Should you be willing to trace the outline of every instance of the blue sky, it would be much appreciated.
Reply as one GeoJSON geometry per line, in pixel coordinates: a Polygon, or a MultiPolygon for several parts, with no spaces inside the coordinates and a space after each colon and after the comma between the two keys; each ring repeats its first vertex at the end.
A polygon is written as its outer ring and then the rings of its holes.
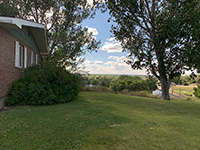
{"type": "Polygon", "coordinates": [[[108,23],[107,20],[109,16],[108,12],[107,12],[103,14],[99,11],[98,11],[94,19],[89,19],[84,21],[82,25],[83,25],[83,27],[87,26],[89,29],[89,31],[93,32],[93,36],[96,37],[97,40],[101,40],[101,43],[100,48],[97,53],[93,52],[92,54],[88,53],[84,56],[85,60],[86,71],[89,71],[90,74],[125,74],[146,75],[145,71],[141,70],[134,70],[128,65],[124,62],[128,53],[124,52],[122,52],[122,49],[120,43],[115,40],[110,31],[111,27],[111,23],[108,23]]]}

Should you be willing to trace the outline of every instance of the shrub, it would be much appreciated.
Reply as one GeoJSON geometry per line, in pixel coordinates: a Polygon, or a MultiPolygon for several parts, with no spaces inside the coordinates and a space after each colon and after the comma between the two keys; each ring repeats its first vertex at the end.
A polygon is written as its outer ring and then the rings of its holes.
{"type": "Polygon", "coordinates": [[[144,81],[141,77],[135,76],[134,77],[128,76],[128,77],[124,75],[117,78],[119,79],[115,81],[110,83],[110,88],[116,93],[124,91],[122,90],[135,91],[146,91],[151,92],[157,88],[157,84],[156,86],[157,81],[156,78],[150,77],[149,77],[145,80],[144,81]]]}
{"type": "Polygon", "coordinates": [[[145,86],[146,82],[143,80],[136,80],[132,82],[128,87],[129,87],[128,90],[131,91],[140,91],[145,90],[146,84],[145,86]]]}
{"type": "Polygon", "coordinates": [[[147,83],[143,84],[145,85],[145,90],[149,92],[151,92],[157,89],[157,79],[154,77],[149,76],[145,81],[147,83]]]}
{"type": "Polygon", "coordinates": [[[90,82],[90,84],[97,86],[99,84],[99,80],[97,79],[92,79],[90,82]]]}
{"type": "Polygon", "coordinates": [[[24,78],[13,82],[7,102],[8,105],[49,105],[57,103],[63,103],[72,100],[76,99],[75,98],[78,94],[80,90],[80,81],[78,77],[65,70],[64,68],[56,66],[56,64],[48,62],[43,62],[43,63],[29,67],[29,68],[25,69],[24,74],[24,78]]]}
{"type": "Polygon", "coordinates": [[[198,88],[194,88],[194,95],[199,98],[200,98],[200,85],[199,83],[198,88]]]}

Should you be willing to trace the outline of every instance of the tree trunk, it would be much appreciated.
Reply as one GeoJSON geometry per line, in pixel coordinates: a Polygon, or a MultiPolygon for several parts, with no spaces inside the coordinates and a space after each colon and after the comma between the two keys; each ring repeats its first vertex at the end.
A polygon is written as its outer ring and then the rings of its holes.
{"type": "Polygon", "coordinates": [[[170,100],[169,90],[171,82],[169,81],[166,80],[168,79],[162,78],[160,80],[162,88],[162,98],[166,100],[170,100]]]}

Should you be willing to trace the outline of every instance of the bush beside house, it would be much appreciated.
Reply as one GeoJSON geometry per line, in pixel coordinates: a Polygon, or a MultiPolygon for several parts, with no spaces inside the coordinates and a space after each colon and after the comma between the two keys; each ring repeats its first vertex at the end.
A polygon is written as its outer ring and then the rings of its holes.
{"type": "Polygon", "coordinates": [[[7,100],[7,105],[49,105],[57,103],[63,103],[69,101],[74,100],[78,94],[80,90],[80,81],[78,77],[65,70],[64,68],[56,66],[56,64],[47,62],[43,62],[39,64],[41,65],[35,65],[28,68],[24,71],[24,77],[25,78],[14,81],[11,88],[9,96],[7,100]]]}
{"type": "Polygon", "coordinates": [[[10,89],[13,81],[23,78],[25,68],[38,63],[42,60],[42,55],[46,55],[48,54],[46,34],[45,26],[41,24],[30,21],[24,20],[24,19],[9,17],[4,17],[0,16],[0,109],[4,108],[6,98],[7,98],[10,89]]]}

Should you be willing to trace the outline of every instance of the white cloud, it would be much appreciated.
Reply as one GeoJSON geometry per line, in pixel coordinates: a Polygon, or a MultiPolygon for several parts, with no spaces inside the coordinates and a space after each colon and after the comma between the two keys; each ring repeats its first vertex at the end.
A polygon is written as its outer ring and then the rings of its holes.
{"type": "Polygon", "coordinates": [[[102,50],[107,51],[107,53],[113,53],[118,52],[122,52],[123,49],[122,48],[120,43],[109,43],[107,42],[103,45],[102,50]]]}
{"type": "Polygon", "coordinates": [[[103,64],[107,65],[116,66],[117,64],[118,63],[111,61],[109,61],[103,64]]]}
{"type": "Polygon", "coordinates": [[[85,64],[103,64],[103,62],[101,61],[96,61],[98,60],[92,61],[87,60],[86,59],[85,64]]]}
{"type": "Polygon", "coordinates": [[[108,59],[118,59],[120,57],[114,56],[109,56],[108,59]]]}
{"type": "Polygon", "coordinates": [[[93,4],[93,0],[87,0],[88,5],[89,4],[93,4]]]}
{"type": "MultiPolygon", "coordinates": [[[[90,60],[85,61],[86,69],[87,72],[88,70],[90,74],[131,74],[140,75],[144,75],[148,74],[144,71],[146,70],[133,70],[130,65],[126,64],[124,61],[129,59],[125,56],[120,57],[116,56],[110,56],[107,58],[111,61],[104,62],[96,60],[94,61],[88,61],[90,60]]],[[[107,53],[123,52],[122,51],[121,43],[115,40],[117,39],[113,38],[109,38],[111,39],[107,39],[107,41],[103,46],[101,49],[102,50],[107,51],[107,53]]]]}
{"type": "MultiPolygon", "coordinates": [[[[93,0],[87,0],[87,4],[91,6],[93,6],[93,0]]],[[[105,2],[105,0],[98,0],[98,2],[101,3],[105,2]]],[[[96,0],[96,1],[97,1],[97,0],[96,0]]]]}
{"type": "Polygon", "coordinates": [[[110,42],[105,42],[101,49],[102,50],[107,51],[107,53],[111,53],[122,52],[123,49],[122,48],[121,43],[116,41],[115,38],[109,38],[111,39],[106,39],[110,42]]]}
{"type": "Polygon", "coordinates": [[[98,35],[98,32],[96,28],[94,28],[88,27],[88,32],[90,33],[91,31],[93,35],[98,35]]]}
{"type": "Polygon", "coordinates": [[[106,40],[111,41],[115,41],[115,38],[113,37],[111,38],[106,40]]]}
{"type": "MultiPolygon", "coordinates": [[[[90,74],[127,74],[146,75],[146,72],[142,70],[134,70],[129,66],[131,65],[128,65],[124,62],[119,62],[118,60],[124,57],[116,57],[116,61],[109,61],[104,63],[101,61],[96,61],[98,60],[92,61],[85,61],[86,69],[87,72],[88,70],[90,74]]],[[[116,56],[111,57],[113,58],[116,56]]]]}
{"type": "Polygon", "coordinates": [[[115,56],[109,56],[108,59],[113,59],[117,61],[118,62],[123,62],[128,59],[127,58],[126,56],[119,57],[115,56]]]}
{"type": "Polygon", "coordinates": [[[103,64],[103,62],[101,61],[95,61],[95,64],[103,64]]]}

